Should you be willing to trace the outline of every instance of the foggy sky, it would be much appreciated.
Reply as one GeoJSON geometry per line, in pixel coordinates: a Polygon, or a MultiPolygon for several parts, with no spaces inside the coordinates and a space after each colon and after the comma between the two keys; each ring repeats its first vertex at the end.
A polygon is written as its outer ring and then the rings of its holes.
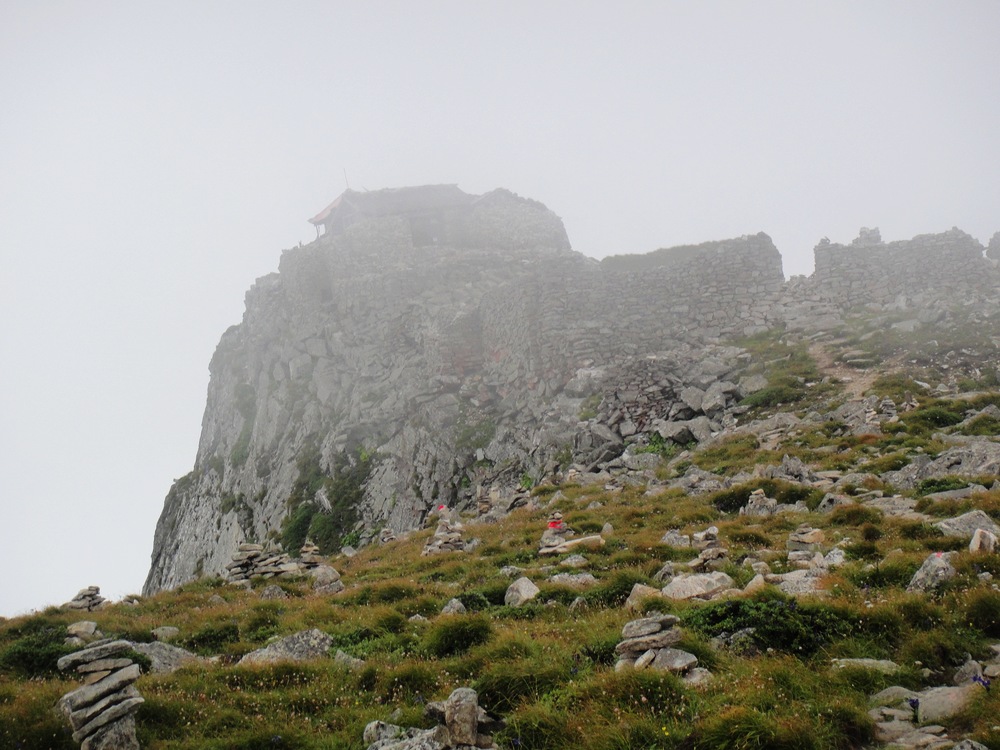
{"type": "Polygon", "coordinates": [[[0,340],[3,362],[0,414],[0,615],[64,602],[90,583],[115,599],[140,589],[147,571],[155,523],[170,483],[193,468],[212,352],[223,330],[241,319],[244,292],[257,277],[276,269],[280,251],[315,236],[306,220],[343,191],[346,177],[354,190],[453,182],[472,194],[502,187],[541,201],[563,218],[574,248],[594,257],[766,231],[783,254],[786,274],[811,272],[812,248],[821,237],[848,243],[862,226],[879,226],[887,241],[958,226],[985,243],[1000,226],[1000,4],[993,2],[508,2],[491,4],[460,2],[76,2],[9,0],[0,5],[0,340]]]}

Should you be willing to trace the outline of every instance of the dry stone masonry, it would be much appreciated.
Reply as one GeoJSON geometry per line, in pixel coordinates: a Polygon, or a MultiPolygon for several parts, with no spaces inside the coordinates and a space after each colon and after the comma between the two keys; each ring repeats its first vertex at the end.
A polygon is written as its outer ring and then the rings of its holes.
{"type": "Polygon", "coordinates": [[[84,681],[84,685],[63,696],[57,706],[73,728],[73,740],[81,744],[82,750],[138,750],[139,746],[135,733],[134,713],[144,700],[133,685],[140,675],[140,668],[127,655],[132,649],[132,644],[123,640],[103,639],[92,643],[86,648],[58,659],[59,671],[76,671],[84,681]]]}

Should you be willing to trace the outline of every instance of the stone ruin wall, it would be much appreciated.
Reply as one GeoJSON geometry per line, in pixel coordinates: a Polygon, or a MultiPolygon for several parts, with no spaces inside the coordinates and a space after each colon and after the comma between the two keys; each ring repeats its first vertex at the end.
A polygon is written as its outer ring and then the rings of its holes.
{"type": "Polygon", "coordinates": [[[528,377],[528,387],[556,391],[578,368],[618,364],[635,357],[668,350],[683,341],[747,335],[760,331],[780,320],[779,309],[784,282],[780,255],[767,235],[760,235],[708,244],[677,265],[662,265],[642,272],[608,271],[595,262],[571,277],[538,277],[514,290],[502,289],[484,300],[485,336],[489,349],[486,365],[499,369],[506,358],[517,361],[502,374],[513,383],[517,377],[528,377]]]}
{"type": "Polygon", "coordinates": [[[819,299],[833,303],[844,309],[872,304],[891,304],[903,297],[909,300],[933,297],[953,297],[960,299],[974,290],[989,293],[996,288],[999,279],[996,267],[985,258],[983,246],[971,236],[956,228],[943,233],[919,235],[911,240],[882,243],[876,230],[862,230],[862,236],[849,246],[824,242],[815,247],[815,270],[809,281],[809,290],[819,299]]]}

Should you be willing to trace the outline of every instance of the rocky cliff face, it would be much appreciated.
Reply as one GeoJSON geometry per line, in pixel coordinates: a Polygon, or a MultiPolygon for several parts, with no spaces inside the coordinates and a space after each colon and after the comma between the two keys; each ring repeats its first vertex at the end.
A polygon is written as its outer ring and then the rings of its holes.
{"type": "MultiPolygon", "coordinates": [[[[765,234],[596,263],[572,251],[560,220],[541,204],[498,190],[480,197],[437,188],[344,195],[320,216],[328,232],[307,246],[284,251],[277,272],[259,279],[247,294],[243,321],[225,332],[211,363],[208,398],[194,470],[172,486],[159,519],[145,594],[173,587],[200,574],[221,573],[242,541],[298,540],[307,532],[331,544],[367,542],[384,529],[399,531],[417,527],[436,504],[468,508],[491,487],[512,487],[574,462],[587,465],[614,457],[628,437],[653,428],[682,442],[701,439],[720,427],[743,392],[736,381],[740,350],[717,344],[720,338],[754,333],[785,322],[831,312],[830,300],[810,285],[785,286],[778,250],[765,234]]],[[[962,235],[962,263],[975,265],[962,235]]]]}

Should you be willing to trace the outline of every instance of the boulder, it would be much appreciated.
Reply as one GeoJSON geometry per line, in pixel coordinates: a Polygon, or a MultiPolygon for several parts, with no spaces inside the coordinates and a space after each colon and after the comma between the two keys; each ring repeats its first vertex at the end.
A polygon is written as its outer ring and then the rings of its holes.
{"type": "Polygon", "coordinates": [[[917,717],[920,724],[934,723],[947,719],[959,713],[967,706],[974,696],[982,692],[982,688],[977,684],[961,686],[929,688],[919,692],[916,697],[919,702],[917,706],[917,717]]]}
{"type": "Polygon", "coordinates": [[[160,642],[132,644],[133,650],[150,658],[150,672],[158,674],[169,674],[188,664],[203,662],[202,658],[191,652],[179,647],[160,642]]]}
{"type": "Polygon", "coordinates": [[[505,594],[504,604],[508,606],[518,607],[533,599],[540,593],[540,589],[527,577],[521,577],[512,583],[508,588],[505,594]]]}
{"type": "Polygon", "coordinates": [[[653,587],[644,584],[636,583],[632,589],[624,604],[624,608],[629,611],[637,609],[641,602],[646,599],[653,597],[661,597],[661,591],[653,587]]]}
{"type": "Polygon", "coordinates": [[[717,571],[709,573],[680,576],[675,577],[662,590],[662,594],[670,599],[683,600],[694,598],[705,598],[735,586],[734,580],[724,572],[717,571]]]}
{"type": "Polygon", "coordinates": [[[465,614],[467,610],[464,604],[458,598],[453,598],[444,605],[440,613],[444,615],[455,614],[465,614]]]}
{"type": "Polygon", "coordinates": [[[928,556],[912,578],[907,587],[907,592],[927,592],[938,588],[945,582],[955,577],[958,573],[949,560],[955,554],[951,552],[946,553],[936,552],[928,556]]]}
{"type": "Polygon", "coordinates": [[[966,538],[971,540],[977,530],[981,529],[989,532],[996,537],[1000,535],[1000,528],[983,510],[974,510],[954,518],[946,519],[934,524],[936,528],[940,529],[946,536],[966,538]]]}
{"type": "Polygon", "coordinates": [[[238,663],[242,665],[247,664],[267,664],[285,661],[304,661],[324,657],[334,640],[328,635],[317,629],[312,629],[294,634],[281,639],[261,649],[246,654],[238,663]]]}

